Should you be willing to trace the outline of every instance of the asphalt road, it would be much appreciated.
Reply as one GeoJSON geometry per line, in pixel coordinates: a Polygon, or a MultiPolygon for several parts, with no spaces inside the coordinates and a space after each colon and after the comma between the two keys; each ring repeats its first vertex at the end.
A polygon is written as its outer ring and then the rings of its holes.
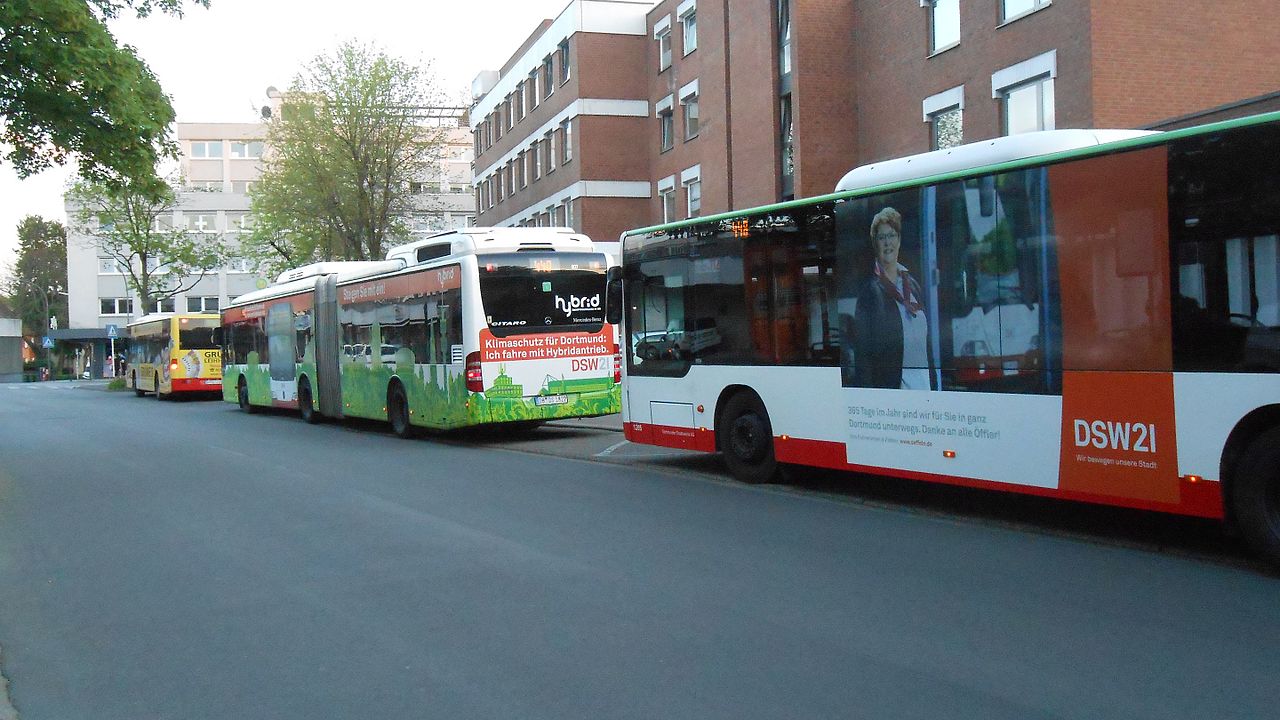
{"type": "Polygon", "coordinates": [[[528,438],[477,435],[402,441],[369,422],[307,426],[288,414],[245,415],[221,402],[167,403],[53,383],[0,388],[0,660],[10,698],[0,709],[23,720],[206,718],[1272,718],[1280,704],[1274,669],[1280,666],[1280,581],[1242,562],[1136,545],[1125,538],[940,511],[938,505],[832,490],[822,478],[791,488],[752,488],[722,480],[706,459],[626,445],[607,420],[539,430],[528,438]]]}

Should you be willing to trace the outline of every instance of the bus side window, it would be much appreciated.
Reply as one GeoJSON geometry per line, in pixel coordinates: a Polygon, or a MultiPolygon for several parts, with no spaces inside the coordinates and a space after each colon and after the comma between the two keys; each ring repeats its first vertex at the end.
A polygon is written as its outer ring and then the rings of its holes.
{"type": "Polygon", "coordinates": [[[1171,144],[1169,161],[1172,256],[1172,333],[1174,370],[1184,371],[1280,372],[1280,205],[1273,200],[1280,195],[1280,130],[1272,124],[1216,136],[1197,137],[1171,144]]]}

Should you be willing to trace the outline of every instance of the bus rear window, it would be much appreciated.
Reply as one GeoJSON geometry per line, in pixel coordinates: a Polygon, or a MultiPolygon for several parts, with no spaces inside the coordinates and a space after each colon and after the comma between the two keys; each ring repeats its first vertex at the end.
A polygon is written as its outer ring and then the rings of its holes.
{"type": "Polygon", "coordinates": [[[219,319],[210,319],[183,318],[179,320],[179,347],[186,349],[217,349],[218,345],[214,344],[214,329],[219,326],[219,319]]]}
{"type": "Polygon", "coordinates": [[[480,288],[487,323],[494,336],[501,337],[515,334],[574,331],[598,332],[604,324],[605,256],[595,253],[511,253],[479,257],[480,288]]]}

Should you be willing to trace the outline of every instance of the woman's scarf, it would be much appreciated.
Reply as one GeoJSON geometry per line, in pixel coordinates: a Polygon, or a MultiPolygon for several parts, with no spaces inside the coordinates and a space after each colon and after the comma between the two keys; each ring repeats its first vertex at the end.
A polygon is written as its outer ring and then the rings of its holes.
{"type": "Polygon", "coordinates": [[[883,288],[900,304],[907,310],[909,317],[915,318],[916,314],[922,310],[923,306],[919,299],[915,297],[912,291],[910,277],[906,268],[899,263],[898,268],[898,273],[902,280],[902,286],[906,292],[905,298],[901,289],[885,275],[878,261],[875,265],[876,276],[883,288]]]}

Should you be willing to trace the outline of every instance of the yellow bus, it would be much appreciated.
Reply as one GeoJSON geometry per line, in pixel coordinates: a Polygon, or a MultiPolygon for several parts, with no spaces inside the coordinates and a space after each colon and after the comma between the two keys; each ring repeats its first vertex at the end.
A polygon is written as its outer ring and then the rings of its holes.
{"type": "Polygon", "coordinates": [[[166,399],[178,393],[220,393],[222,385],[222,364],[221,353],[214,339],[215,331],[220,325],[220,316],[215,314],[158,313],[145,316],[127,325],[129,345],[126,385],[132,388],[138,397],[152,391],[158,399],[166,399]]]}

